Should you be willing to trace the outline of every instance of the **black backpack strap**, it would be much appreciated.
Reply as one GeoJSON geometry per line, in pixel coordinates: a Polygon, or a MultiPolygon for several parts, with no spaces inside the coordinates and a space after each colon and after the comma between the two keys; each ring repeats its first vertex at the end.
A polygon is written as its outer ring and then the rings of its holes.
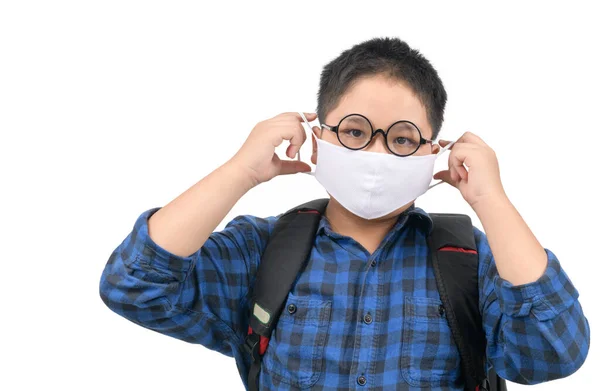
{"type": "Polygon", "coordinates": [[[279,217],[275,225],[261,259],[258,269],[250,298],[249,307],[250,314],[248,334],[243,347],[251,357],[251,365],[248,378],[248,386],[250,391],[258,391],[258,378],[263,355],[265,351],[273,329],[276,325],[285,302],[295,280],[310,254],[321,217],[325,210],[329,199],[317,199],[291,209],[279,217]]]}
{"type": "Polygon", "coordinates": [[[499,376],[498,376],[493,367],[490,367],[487,374],[489,382],[489,391],[507,391],[507,385],[505,380],[499,376]]]}
{"type": "Polygon", "coordinates": [[[460,354],[465,383],[465,391],[478,391],[489,390],[489,383],[485,371],[486,338],[482,325],[482,320],[479,308],[478,275],[478,255],[470,216],[455,214],[430,214],[433,220],[433,229],[428,239],[429,251],[440,296],[446,311],[446,316],[454,339],[460,354]]]}

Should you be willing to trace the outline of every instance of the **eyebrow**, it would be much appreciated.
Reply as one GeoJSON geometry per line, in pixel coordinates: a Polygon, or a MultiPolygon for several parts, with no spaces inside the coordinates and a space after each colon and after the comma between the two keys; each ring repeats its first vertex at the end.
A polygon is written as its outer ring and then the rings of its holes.
{"type": "Polygon", "coordinates": [[[367,122],[363,119],[359,120],[358,118],[347,118],[343,121],[345,122],[347,121],[351,123],[356,123],[360,124],[365,123],[367,122]]]}
{"type": "MultiPolygon", "coordinates": [[[[365,121],[364,123],[366,116],[365,117],[361,117],[359,118],[361,119],[349,117],[351,118],[345,118],[344,121],[347,121],[351,123],[360,123],[358,124],[366,123],[365,121]]],[[[417,125],[414,121],[406,119],[398,119],[400,120],[396,120],[392,123],[387,126],[386,129],[390,127],[393,124],[398,122],[399,121],[409,121],[413,123],[420,129],[419,125],[417,125]]],[[[357,113],[350,113],[353,114],[359,114],[357,113]]],[[[368,120],[369,122],[371,121],[369,120],[368,120]]],[[[351,114],[346,114],[349,115],[351,114]]]]}

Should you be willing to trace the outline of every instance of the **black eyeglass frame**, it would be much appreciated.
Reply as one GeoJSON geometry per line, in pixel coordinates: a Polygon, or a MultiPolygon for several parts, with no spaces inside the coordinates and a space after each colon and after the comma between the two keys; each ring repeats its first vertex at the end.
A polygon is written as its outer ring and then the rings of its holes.
{"type": "Polygon", "coordinates": [[[361,114],[353,113],[345,116],[340,120],[337,126],[332,126],[322,123],[321,126],[335,133],[341,145],[348,149],[353,150],[359,150],[363,149],[369,145],[376,134],[381,132],[384,138],[387,149],[393,154],[400,157],[404,157],[411,156],[419,150],[420,146],[429,143],[433,144],[433,140],[429,140],[422,137],[422,134],[418,126],[412,122],[408,120],[401,120],[397,121],[390,125],[385,132],[381,129],[373,130],[373,126],[367,117],[361,114]],[[341,141],[338,130],[340,125],[344,119],[350,116],[355,116],[355,115],[359,116],[365,119],[369,124],[371,128],[371,136],[368,142],[363,146],[359,148],[351,148],[347,146],[341,141]],[[389,147],[387,138],[388,134],[392,127],[399,123],[408,123],[415,127],[419,133],[419,143],[417,147],[413,152],[409,154],[403,155],[396,153],[389,147]]]}

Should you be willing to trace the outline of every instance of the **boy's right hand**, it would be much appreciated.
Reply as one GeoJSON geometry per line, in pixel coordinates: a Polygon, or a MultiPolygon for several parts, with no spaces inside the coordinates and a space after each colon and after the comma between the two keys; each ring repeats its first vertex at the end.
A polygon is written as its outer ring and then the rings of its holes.
{"type": "MultiPolygon", "coordinates": [[[[308,164],[295,160],[280,160],[274,150],[286,139],[290,142],[285,154],[291,159],[295,157],[306,138],[306,133],[302,125],[302,117],[296,112],[285,112],[270,119],[259,122],[253,129],[243,145],[229,162],[248,174],[254,186],[267,181],[278,175],[294,174],[300,172],[308,172],[312,170],[308,164]]],[[[308,121],[314,121],[317,117],[316,113],[304,113],[308,121]]]]}

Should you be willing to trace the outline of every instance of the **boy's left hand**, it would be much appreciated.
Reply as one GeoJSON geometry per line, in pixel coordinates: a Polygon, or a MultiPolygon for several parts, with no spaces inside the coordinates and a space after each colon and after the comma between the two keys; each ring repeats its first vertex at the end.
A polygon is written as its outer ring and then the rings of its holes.
{"type": "MultiPolygon", "coordinates": [[[[473,208],[488,200],[492,200],[501,197],[506,197],[500,178],[499,167],[495,152],[480,138],[471,132],[465,132],[450,149],[448,164],[449,168],[435,174],[433,179],[439,179],[457,188],[463,197],[469,204],[473,208]]],[[[440,139],[439,144],[443,147],[451,142],[440,139]]]]}

